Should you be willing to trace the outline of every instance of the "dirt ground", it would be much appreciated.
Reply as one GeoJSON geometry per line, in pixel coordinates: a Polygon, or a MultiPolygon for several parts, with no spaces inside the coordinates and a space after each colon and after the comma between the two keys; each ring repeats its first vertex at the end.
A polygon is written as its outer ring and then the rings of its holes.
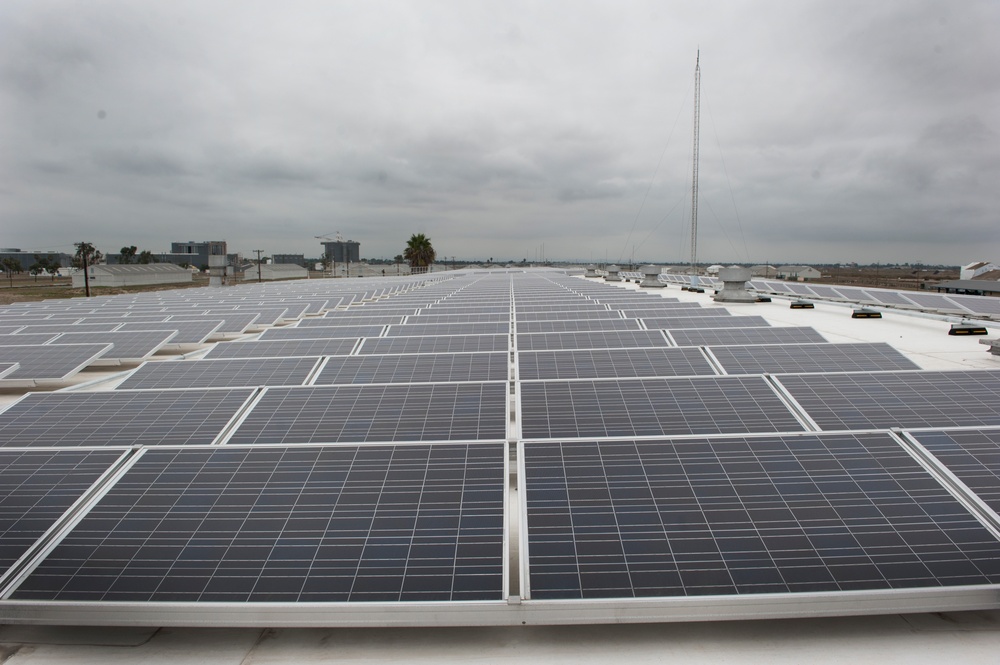
{"type": "MultiPolygon", "coordinates": [[[[0,306],[18,302],[41,301],[40,300],[85,297],[84,288],[72,288],[70,278],[53,278],[41,276],[36,281],[34,277],[25,274],[14,276],[12,282],[5,275],[0,281],[0,306]]],[[[191,284],[176,284],[148,285],[129,287],[91,287],[91,296],[100,296],[149,291],[170,290],[180,288],[191,288],[207,286],[208,282],[207,276],[195,275],[191,284]]]]}

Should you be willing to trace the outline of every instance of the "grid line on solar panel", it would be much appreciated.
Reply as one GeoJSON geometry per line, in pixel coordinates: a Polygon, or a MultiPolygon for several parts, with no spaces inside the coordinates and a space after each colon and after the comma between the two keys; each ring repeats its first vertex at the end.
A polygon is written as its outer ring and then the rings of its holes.
{"type": "Polygon", "coordinates": [[[365,338],[357,355],[376,355],[426,353],[446,353],[507,351],[509,347],[508,335],[455,335],[453,336],[403,337],[385,338],[365,338]]]}
{"type": "Polygon", "coordinates": [[[524,439],[650,436],[803,431],[802,425],[761,377],[696,377],[688,378],[559,381],[524,382],[520,386],[520,408],[521,432],[524,439]]]}
{"type": "Polygon", "coordinates": [[[767,328],[730,329],[716,330],[674,330],[669,333],[678,346],[712,346],[721,344],[736,345],[788,344],[801,343],[827,343],[826,339],[811,327],[773,327],[767,328]]]}
{"type": "Polygon", "coordinates": [[[68,345],[24,346],[0,346],[0,362],[19,362],[19,368],[4,378],[9,379],[43,379],[56,380],[68,378],[113,349],[111,344],[66,344],[68,345]]]}
{"type": "Polygon", "coordinates": [[[1000,401],[1000,370],[976,371],[906,372],[782,375],[776,379],[822,430],[858,430],[900,427],[905,428],[971,426],[987,427],[1000,425],[1000,411],[995,407],[1000,401]]]}
{"type": "Polygon", "coordinates": [[[504,445],[474,445],[394,446],[147,451],[13,593],[13,598],[92,601],[283,602],[366,602],[503,600],[504,445]]]}
{"type": "Polygon", "coordinates": [[[530,593],[532,599],[687,596],[880,590],[967,585],[992,585],[1000,582],[1000,542],[886,433],[699,439],[681,441],[541,443],[524,446],[530,593]]]}
{"type": "Polygon", "coordinates": [[[914,439],[925,449],[930,452],[939,464],[944,467],[969,488],[975,495],[995,512],[1000,512],[1000,429],[968,429],[961,430],[908,432],[909,436],[914,439]]]}
{"type": "Polygon", "coordinates": [[[560,321],[556,320],[544,321],[517,321],[517,333],[545,333],[552,332],[563,333],[593,331],[638,331],[640,327],[637,320],[631,319],[608,319],[604,320],[578,320],[560,321]]]}
{"type": "Polygon", "coordinates": [[[119,458],[121,452],[64,450],[52,451],[24,451],[0,450],[0,576],[24,554],[119,458]]]}
{"type": "Polygon", "coordinates": [[[204,356],[204,360],[211,360],[231,358],[308,357],[349,354],[358,343],[358,338],[321,339],[225,342],[217,344],[204,356]]]}
{"type": "Polygon", "coordinates": [[[117,330],[122,332],[157,331],[176,331],[177,333],[171,340],[171,344],[202,344],[215,333],[221,331],[224,321],[213,319],[208,321],[175,321],[144,323],[125,323],[117,330]]]}
{"type": "Polygon", "coordinates": [[[317,357],[290,357],[286,358],[245,358],[147,363],[134,370],[116,389],[168,389],[189,388],[279,386],[303,385],[319,362],[317,357]]]}
{"type": "Polygon", "coordinates": [[[48,344],[53,345],[90,343],[99,344],[113,344],[113,348],[102,356],[102,360],[111,359],[140,359],[145,358],[153,354],[169,342],[177,335],[177,331],[132,331],[128,332],[92,333],[64,333],[48,344]]]}
{"type": "Polygon", "coordinates": [[[265,330],[259,337],[259,341],[277,341],[315,339],[338,339],[368,337],[379,337],[383,332],[386,326],[378,325],[368,325],[364,326],[320,326],[304,328],[294,327],[273,328],[265,330]]]}
{"type": "Polygon", "coordinates": [[[662,329],[671,330],[733,328],[739,329],[750,328],[765,328],[771,325],[762,317],[758,316],[679,316],[667,318],[646,318],[642,320],[647,329],[662,329]]]}
{"type": "Polygon", "coordinates": [[[467,323],[409,324],[389,326],[386,333],[386,337],[417,337],[463,335],[481,335],[504,334],[508,333],[510,325],[506,320],[502,322],[480,323],[467,323]]]}
{"type": "Polygon", "coordinates": [[[554,379],[649,377],[712,375],[716,373],[704,355],[696,348],[684,348],[665,347],[661,348],[567,350],[530,352],[522,351],[518,353],[519,379],[523,381],[554,379]]]}
{"type": "Polygon", "coordinates": [[[508,381],[508,370],[507,353],[463,353],[459,354],[382,355],[370,355],[330,358],[324,365],[312,385],[406,383],[434,383],[468,381],[508,381]]]}
{"type": "Polygon", "coordinates": [[[250,389],[196,389],[188,390],[30,393],[0,413],[0,445],[11,447],[57,446],[111,446],[211,444],[242,408],[254,391],[250,389]]]}
{"type": "Polygon", "coordinates": [[[520,332],[516,335],[518,351],[529,351],[583,349],[605,349],[655,347],[667,347],[671,345],[660,331],[651,331],[635,330],[633,331],[592,331],[561,333],[534,333],[524,334],[520,332]]]}
{"type": "Polygon", "coordinates": [[[281,444],[304,443],[498,440],[506,437],[507,409],[507,382],[469,383],[402,385],[323,386],[299,388],[268,388],[236,428],[227,443],[236,444],[281,444]]]}
{"type": "Polygon", "coordinates": [[[710,351],[728,374],[790,373],[804,373],[850,371],[881,371],[921,369],[892,347],[884,343],[859,343],[855,344],[816,344],[794,345],[708,347],[710,351]]]}

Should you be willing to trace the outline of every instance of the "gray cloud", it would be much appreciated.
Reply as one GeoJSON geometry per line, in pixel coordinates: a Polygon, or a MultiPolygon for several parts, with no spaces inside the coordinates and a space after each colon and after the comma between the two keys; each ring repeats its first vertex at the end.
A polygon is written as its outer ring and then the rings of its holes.
{"type": "Polygon", "coordinates": [[[634,245],[644,261],[686,261],[690,209],[692,81],[695,49],[702,48],[703,83],[700,257],[721,261],[937,261],[953,263],[997,257],[1000,149],[994,110],[1000,106],[1000,47],[991,32],[1000,21],[1000,5],[987,0],[787,3],[721,1],[681,8],[649,0],[590,5],[573,1],[483,3],[378,1],[367,3],[152,3],[10,0],[0,5],[0,159],[3,244],[42,249],[87,238],[109,248],[132,244],[162,251],[173,239],[226,238],[234,249],[318,254],[316,236],[338,230],[362,243],[363,256],[394,256],[413,232],[426,232],[447,256],[525,258],[544,251],[548,257],[629,259],[634,245]]]}

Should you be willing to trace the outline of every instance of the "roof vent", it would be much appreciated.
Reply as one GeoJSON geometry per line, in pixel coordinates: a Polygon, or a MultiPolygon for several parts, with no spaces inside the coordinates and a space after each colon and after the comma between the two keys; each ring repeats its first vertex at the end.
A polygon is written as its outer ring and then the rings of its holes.
{"type": "Polygon", "coordinates": [[[661,267],[650,264],[642,266],[641,271],[644,277],[640,284],[640,287],[645,288],[663,288],[667,285],[659,281],[658,277],[661,271],[661,267]]]}
{"type": "Polygon", "coordinates": [[[597,267],[594,263],[586,266],[586,271],[584,276],[588,278],[595,278],[599,276],[596,271],[597,267]]]}
{"type": "Polygon", "coordinates": [[[882,315],[881,312],[867,308],[854,309],[852,313],[852,318],[857,319],[867,318],[876,319],[881,319],[882,315]]]}
{"type": "Polygon", "coordinates": [[[607,274],[604,278],[606,282],[611,282],[622,281],[622,278],[620,276],[620,270],[619,266],[613,264],[607,267],[607,274]]]}
{"type": "Polygon", "coordinates": [[[746,284],[751,278],[751,272],[749,268],[732,267],[719,269],[718,277],[723,283],[722,289],[715,294],[714,301],[721,302],[751,303],[756,301],[754,297],[747,289],[746,284]]]}
{"type": "Polygon", "coordinates": [[[968,323],[963,323],[959,324],[953,324],[950,329],[948,335],[984,335],[988,334],[986,327],[981,325],[968,323]]]}
{"type": "Polygon", "coordinates": [[[793,301],[790,305],[790,309],[814,309],[814,305],[812,302],[804,300],[793,301]]]}

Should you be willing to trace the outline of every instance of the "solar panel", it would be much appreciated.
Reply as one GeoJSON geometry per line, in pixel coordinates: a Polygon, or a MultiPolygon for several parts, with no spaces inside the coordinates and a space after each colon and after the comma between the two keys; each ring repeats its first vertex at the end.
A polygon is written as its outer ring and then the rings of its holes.
{"type": "Polygon", "coordinates": [[[956,476],[995,512],[1000,511],[1000,430],[978,429],[971,430],[923,431],[910,433],[922,446],[933,454],[937,461],[956,476]]]}
{"type": "Polygon", "coordinates": [[[874,289],[870,289],[863,292],[870,297],[868,298],[876,303],[907,306],[912,307],[912,303],[897,292],[874,289]]]}
{"type": "Polygon", "coordinates": [[[740,328],[770,327],[770,325],[765,319],[759,316],[692,316],[690,317],[651,318],[646,318],[642,321],[648,329],[665,329],[670,330],[693,329],[740,328]]]}
{"type": "Polygon", "coordinates": [[[4,335],[0,335],[0,346],[22,346],[43,345],[57,338],[61,334],[57,332],[52,333],[12,334],[4,335]]]}
{"type": "Polygon", "coordinates": [[[433,383],[463,381],[508,381],[508,353],[498,353],[483,353],[400,355],[372,355],[329,358],[312,385],[396,383],[433,383]]]}
{"type": "Polygon", "coordinates": [[[509,311],[502,313],[448,313],[438,314],[429,309],[423,311],[424,313],[407,317],[406,324],[440,324],[463,323],[495,323],[500,322],[505,323],[509,321],[510,317],[509,311]]]}
{"type": "Polygon", "coordinates": [[[660,331],[623,330],[625,331],[588,331],[580,332],[517,334],[517,345],[520,351],[575,349],[585,349],[645,347],[663,347],[671,346],[660,331]]]}
{"type": "Polygon", "coordinates": [[[967,310],[977,314],[991,316],[1000,316],[1000,298],[995,297],[983,296],[949,295],[949,299],[955,302],[967,310]]]}
{"type": "Polygon", "coordinates": [[[820,375],[782,375],[778,379],[821,429],[869,429],[899,427],[903,428],[1000,425],[1000,411],[995,407],[1000,401],[1000,370],[985,371],[903,372],[864,374],[860,373],[820,375]]]}
{"type": "Polygon", "coordinates": [[[91,486],[120,456],[122,452],[62,450],[44,451],[39,450],[19,451],[0,449],[0,576],[24,554],[91,486]]]}
{"type": "Polygon", "coordinates": [[[13,362],[4,362],[0,364],[0,379],[4,378],[16,371],[20,367],[19,363],[13,362]]]}
{"type": "Polygon", "coordinates": [[[29,393],[0,414],[0,445],[11,447],[46,446],[108,446],[210,444],[223,431],[229,422],[241,409],[254,391],[246,389],[220,389],[214,390],[79,392],[29,393]]]}
{"type": "Polygon", "coordinates": [[[69,378],[86,366],[110,351],[112,347],[110,344],[69,344],[50,346],[0,346],[0,362],[15,362],[20,365],[17,370],[5,377],[5,379],[41,379],[56,380],[69,378]]]}
{"type": "Polygon", "coordinates": [[[824,344],[710,347],[711,352],[729,374],[791,373],[804,373],[850,371],[882,371],[920,369],[917,365],[886,343],[861,343],[857,344],[824,344]]]}
{"type": "Polygon", "coordinates": [[[727,329],[721,330],[681,330],[671,331],[670,335],[679,346],[692,346],[730,344],[735,345],[749,345],[808,343],[826,343],[826,339],[811,327],[773,327],[769,328],[727,329]]]}
{"type": "Polygon", "coordinates": [[[705,375],[717,374],[703,354],[696,348],[672,348],[595,349],[559,351],[518,352],[519,379],[524,380],[551,379],[650,377],[705,375]]]}
{"type": "Polygon", "coordinates": [[[232,444],[435,441],[455,440],[502,439],[506,436],[507,410],[507,383],[497,382],[414,385],[354,386],[328,386],[297,388],[268,388],[229,440],[232,444]]]}
{"type": "Polygon", "coordinates": [[[365,338],[358,355],[387,354],[484,352],[507,351],[509,346],[508,335],[455,335],[452,336],[404,337],[388,338],[365,338]]]}
{"type": "Polygon", "coordinates": [[[703,439],[682,441],[537,443],[524,447],[530,599],[788,594],[996,584],[1000,581],[1000,542],[887,434],[872,434],[703,439]]]}
{"type": "Polygon", "coordinates": [[[44,325],[29,325],[25,326],[19,331],[18,335],[39,334],[44,334],[53,335],[65,332],[75,332],[79,333],[88,332],[109,332],[114,330],[120,326],[124,321],[119,321],[115,323],[81,323],[68,321],[63,323],[44,325]]]}
{"type": "Polygon", "coordinates": [[[116,359],[143,359],[152,355],[169,342],[178,334],[174,331],[162,331],[138,331],[99,333],[64,333],[50,343],[55,345],[88,343],[95,344],[113,344],[113,348],[102,356],[101,360],[116,359]]]}
{"type": "Polygon", "coordinates": [[[118,330],[122,332],[143,331],[166,331],[170,330],[177,331],[177,335],[170,339],[170,344],[202,344],[222,327],[224,322],[220,319],[214,319],[206,321],[172,321],[164,322],[124,323],[118,330]]]}
{"type": "Polygon", "coordinates": [[[221,320],[222,324],[217,328],[217,332],[224,333],[242,333],[258,320],[259,314],[255,312],[241,312],[221,310],[210,310],[210,314],[200,316],[196,318],[189,315],[179,315],[171,316],[169,323],[178,323],[201,322],[206,319],[221,320]]]}
{"type": "Polygon", "coordinates": [[[616,331],[639,330],[639,325],[635,319],[608,319],[606,320],[580,320],[558,321],[517,321],[517,333],[542,333],[557,332],[561,333],[591,331],[616,331]]]}
{"type": "Polygon", "coordinates": [[[12,594],[17,599],[68,601],[310,602],[495,601],[503,600],[505,445],[466,445],[278,448],[274,449],[148,450],[12,594]]]}
{"type": "Polygon", "coordinates": [[[357,338],[327,339],[281,340],[269,341],[244,341],[220,343],[215,346],[205,355],[204,359],[288,357],[310,357],[349,354],[358,342],[357,338]]]}
{"type": "Polygon", "coordinates": [[[700,377],[651,379],[522,382],[520,387],[522,436],[527,439],[648,436],[801,431],[803,427],[761,377],[700,377]]]}
{"type": "Polygon", "coordinates": [[[529,312],[517,312],[516,319],[519,325],[526,322],[533,321],[563,321],[586,320],[621,320],[622,316],[620,312],[616,310],[607,310],[577,311],[551,311],[529,312]]]}
{"type": "Polygon", "coordinates": [[[319,362],[316,357],[290,357],[286,358],[240,358],[217,360],[178,361],[146,363],[134,371],[119,385],[117,389],[164,389],[187,388],[272,386],[303,385],[319,362]]]}
{"type": "Polygon", "coordinates": [[[404,316],[398,316],[372,315],[370,316],[348,315],[343,315],[320,317],[301,320],[295,327],[300,328],[338,326],[371,325],[383,326],[402,323],[404,316]]]}
{"type": "Polygon", "coordinates": [[[266,330],[258,337],[262,341],[294,340],[313,339],[337,339],[367,337],[379,337],[385,328],[381,325],[365,325],[363,326],[319,326],[303,328],[297,327],[274,328],[266,330]]]}
{"type": "Polygon", "coordinates": [[[386,335],[388,337],[413,337],[459,335],[479,335],[506,334],[509,330],[509,323],[505,322],[479,323],[467,323],[413,324],[389,326],[386,335]]]}
{"type": "Polygon", "coordinates": [[[931,294],[923,294],[912,292],[905,292],[904,297],[909,300],[924,308],[942,311],[955,311],[960,312],[963,310],[958,305],[950,301],[946,296],[931,294]]]}

